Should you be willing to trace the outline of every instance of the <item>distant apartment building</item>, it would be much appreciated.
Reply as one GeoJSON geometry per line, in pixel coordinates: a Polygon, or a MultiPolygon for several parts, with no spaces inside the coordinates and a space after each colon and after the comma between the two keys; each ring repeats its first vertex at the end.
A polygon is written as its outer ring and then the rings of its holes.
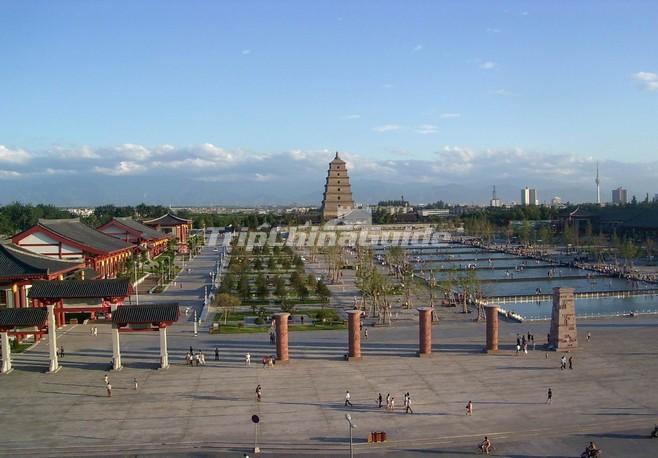
{"type": "Polygon", "coordinates": [[[449,209],[421,209],[419,214],[423,217],[437,216],[442,217],[447,217],[451,214],[449,209]]]}
{"type": "Polygon", "coordinates": [[[537,198],[537,194],[536,189],[532,188],[525,187],[525,188],[521,190],[521,205],[525,206],[534,205],[538,205],[539,203],[537,198]]]}
{"type": "Polygon", "coordinates": [[[617,187],[619,188],[612,190],[612,203],[616,205],[622,205],[627,203],[627,190],[621,187],[617,187]]]}
{"type": "Polygon", "coordinates": [[[502,207],[502,200],[497,197],[495,184],[493,187],[492,197],[490,201],[490,207],[502,207]]]}

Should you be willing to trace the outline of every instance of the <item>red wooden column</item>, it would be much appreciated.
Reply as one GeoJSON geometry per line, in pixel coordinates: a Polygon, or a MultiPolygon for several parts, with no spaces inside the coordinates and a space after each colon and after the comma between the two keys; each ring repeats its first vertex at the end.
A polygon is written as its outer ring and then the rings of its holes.
{"type": "Polygon", "coordinates": [[[486,344],[485,351],[489,352],[493,352],[498,351],[498,327],[499,323],[498,318],[498,307],[494,305],[485,306],[486,320],[486,344]]]}
{"type": "Polygon", "coordinates": [[[432,317],[433,307],[421,307],[417,309],[419,313],[419,348],[418,357],[431,357],[432,349],[432,317]]]}
{"type": "Polygon", "coordinates": [[[276,334],[277,362],[278,360],[282,363],[289,363],[288,342],[288,319],[290,314],[282,312],[274,314],[275,318],[276,334]]]}
{"type": "Polygon", "coordinates": [[[361,312],[360,310],[351,310],[347,312],[348,316],[348,353],[349,359],[358,361],[362,359],[361,350],[360,322],[361,312]]]}

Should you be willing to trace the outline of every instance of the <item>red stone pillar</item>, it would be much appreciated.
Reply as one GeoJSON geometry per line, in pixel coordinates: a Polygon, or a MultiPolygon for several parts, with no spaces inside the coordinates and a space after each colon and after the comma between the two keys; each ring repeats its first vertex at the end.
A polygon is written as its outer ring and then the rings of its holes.
{"type": "Polygon", "coordinates": [[[286,363],[289,361],[288,344],[288,320],[290,313],[275,313],[276,338],[277,360],[282,363],[286,363]]]}
{"type": "Polygon", "coordinates": [[[348,316],[348,339],[349,347],[348,355],[351,360],[362,360],[360,342],[361,338],[360,333],[360,324],[361,310],[351,310],[347,312],[348,316]]]}
{"type": "Polygon", "coordinates": [[[417,309],[419,313],[419,348],[418,357],[430,357],[432,352],[432,315],[433,307],[421,307],[417,309]]]}
{"type": "Polygon", "coordinates": [[[498,351],[498,326],[499,322],[498,317],[498,307],[494,305],[485,306],[486,320],[486,345],[485,350],[488,352],[493,352],[498,351]]]}

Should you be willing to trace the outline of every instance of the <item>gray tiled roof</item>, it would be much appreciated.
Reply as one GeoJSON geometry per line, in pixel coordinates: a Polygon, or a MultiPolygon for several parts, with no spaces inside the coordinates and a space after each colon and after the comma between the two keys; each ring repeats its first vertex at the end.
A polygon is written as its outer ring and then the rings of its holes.
{"type": "Polygon", "coordinates": [[[128,279],[100,279],[96,280],[75,280],[53,281],[38,281],[34,282],[28,293],[28,297],[32,299],[52,299],[95,298],[126,297],[130,295],[133,291],[128,279]]]}
{"type": "Polygon", "coordinates": [[[146,240],[159,240],[172,237],[170,236],[172,235],[161,232],[143,224],[137,221],[130,217],[116,217],[112,219],[119,223],[136,231],[141,233],[141,237],[146,240]]]}
{"type": "Polygon", "coordinates": [[[185,219],[169,213],[157,218],[143,221],[144,224],[149,225],[174,225],[189,224],[192,220],[185,219]]]}
{"type": "Polygon", "coordinates": [[[38,224],[51,231],[58,234],[63,237],[94,249],[101,252],[113,252],[128,249],[132,249],[133,245],[124,242],[113,237],[100,232],[84,224],[77,218],[71,219],[40,219],[38,224]]]}
{"type": "Polygon", "coordinates": [[[29,307],[27,308],[0,308],[0,328],[26,327],[33,326],[40,326],[44,325],[47,319],[47,309],[42,307],[37,308],[29,307]]]}
{"type": "Polygon", "coordinates": [[[0,278],[24,278],[44,276],[60,272],[65,272],[73,270],[77,268],[82,268],[82,261],[64,261],[41,255],[36,254],[13,244],[7,243],[0,243],[0,278]]]}
{"type": "Polygon", "coordinates": [[[166,322],[174,322],[178,320],[179,316],[179,308],[177,303],[171,304],[160,304],[138,305],[119,306],[112,314],[112,322],[119,324],[131,323],[138,324],[166,322]]]}

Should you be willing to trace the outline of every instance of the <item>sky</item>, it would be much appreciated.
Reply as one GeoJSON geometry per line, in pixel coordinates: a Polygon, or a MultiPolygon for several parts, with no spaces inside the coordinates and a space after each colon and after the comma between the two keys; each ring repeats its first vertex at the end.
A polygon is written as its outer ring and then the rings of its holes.
{"type": "Polygon", "coordinates": [[[518,200],[521,186],[538,187],[540,201],[556,195],[572,201],[592,200],[595,165],[599,160],[605,200],[611,189],[622,185],[638,196],[658,194],[658,4],[654,1],[539,2],[491,1],[66,1],[1,1],[0,12],[0,204],[15,200],[75,204],[105,203],[114,194],[88,184],[122,182],[121,202],[249,204],[254,203],[320,203],[328,161],[340,150],[350,165],[357,202],[398,197],[398,193],[427,201],[486,202],[495,183],[506,200],[518,200]],[[185,202],[161,182],[185,181],[185,202]]]}

